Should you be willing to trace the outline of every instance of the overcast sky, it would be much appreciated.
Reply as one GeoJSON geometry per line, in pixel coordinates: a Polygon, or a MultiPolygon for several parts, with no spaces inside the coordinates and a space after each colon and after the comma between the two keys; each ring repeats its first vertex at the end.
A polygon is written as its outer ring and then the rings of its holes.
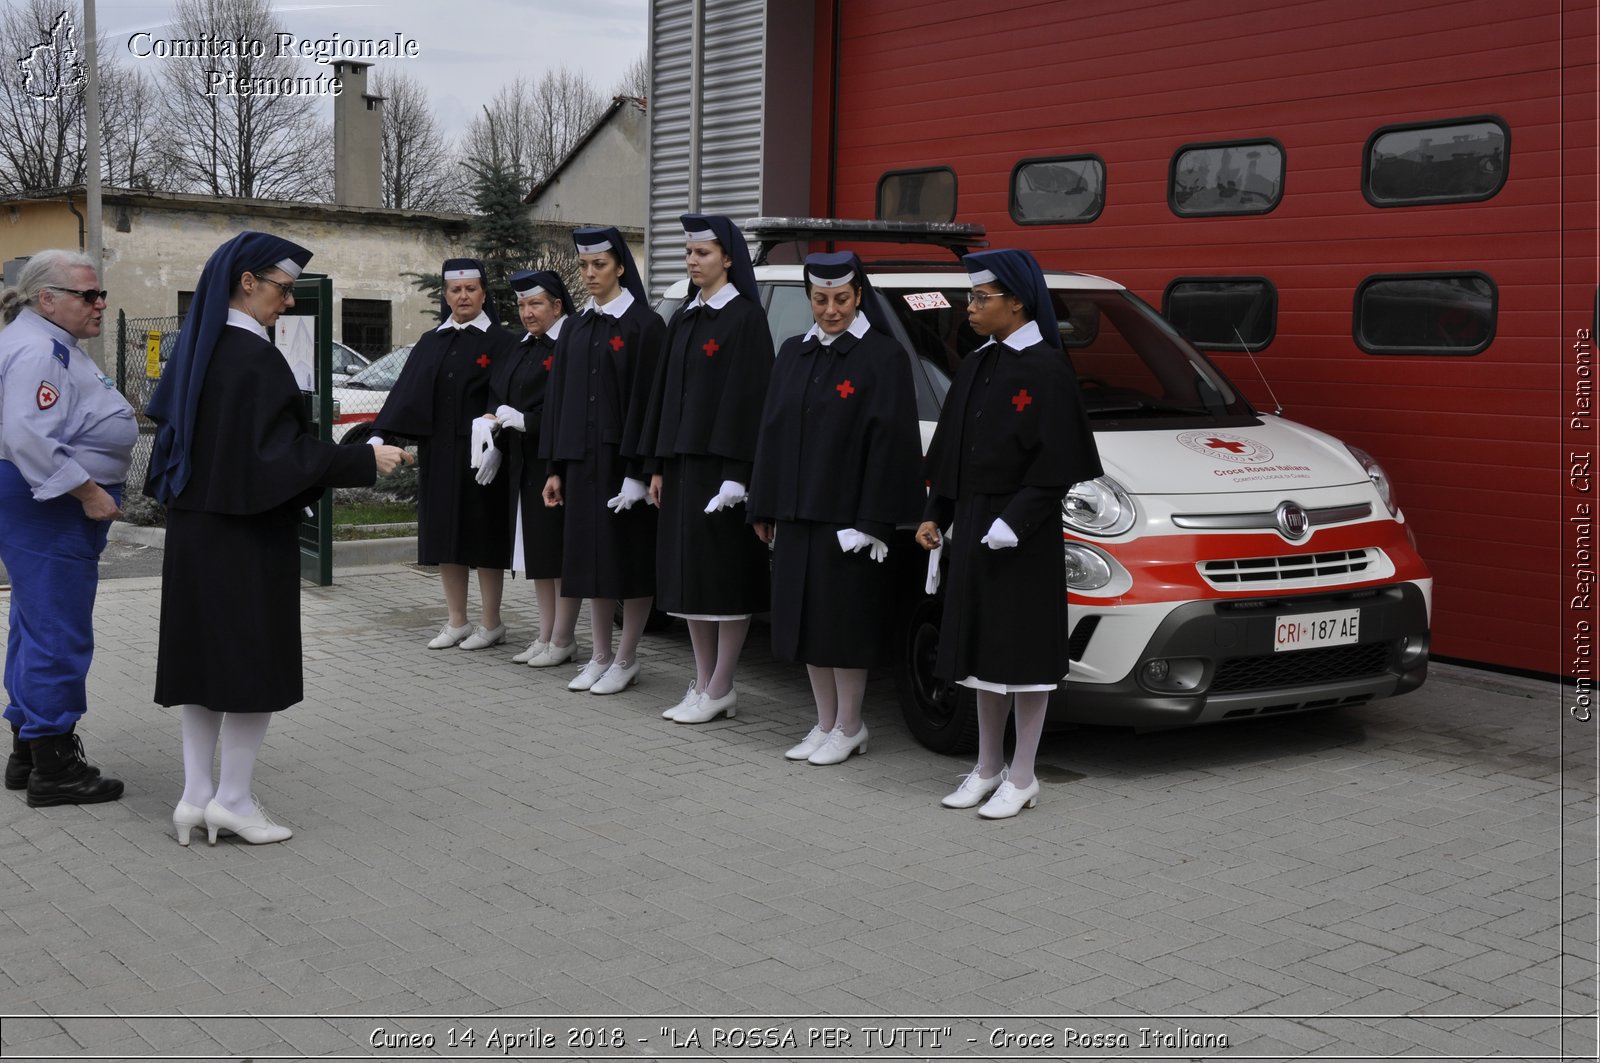
{"type": "MultiPolygon", "coordinates": [[[[583,72],[602,95],[610,96],[628,63],[646,51],[648,39],[648,0],[386,0],[382,3],[300,2],[277,0],[273,6],[285,31],[301,38],[391,39],[398,32],[417,41],[420,53],[416,58],[377,62],[375,69],[389,68],[415,76],[428,89],[436,114],[450,128],[462,127],[502,86],[521,76],[536,82],[546,71],[564,66],[583,72]]],[[[159,61],[129,54],[128,40],[141,31],[169,40],[172,0],[96,0],[98,32],[127,61],[158,72],[159,61]]],[[[304,62],[306,75],[321,73],[323,68],[304,62]]]]}

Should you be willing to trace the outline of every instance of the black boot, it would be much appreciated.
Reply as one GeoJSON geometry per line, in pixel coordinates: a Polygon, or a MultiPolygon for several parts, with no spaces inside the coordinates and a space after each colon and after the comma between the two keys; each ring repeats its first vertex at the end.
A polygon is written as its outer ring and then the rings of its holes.
{"type": "Polygon", "coordinates": [[[33,759],[30,743],[20,738],[19,729],[13,726],[13,747],[5,767],[4,780],[5,788],[9,790],[21,790],[26,788],[33,765],[33,759]]]}
{"type": "Polygon", "coordinates": [[[28,778],[26,803],[33,807],[73,804],[99,803],[119,799],[122,795],[125,785],[119,780],[102,777],[97,770],[85,762],[81,741],[74,733],[47,736],[32,740],[33,770],[28,778]]]}
{"type": "MultiPolygon", "coordinates": [[[[20,729],[13,724],[13,746],[5,768],[4,783],[6,789],[15,791],[25,789],[34,763],[30,741],[20,739],[20,729]]],[[[93,775],[100,775],[100,770],[92,765],[87,767],[93,775]]]]}

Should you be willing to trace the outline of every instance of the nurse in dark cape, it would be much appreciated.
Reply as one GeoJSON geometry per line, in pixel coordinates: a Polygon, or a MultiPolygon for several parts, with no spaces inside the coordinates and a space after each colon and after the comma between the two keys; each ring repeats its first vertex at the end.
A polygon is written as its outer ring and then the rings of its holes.
{"type": "Polygon", "coordinates": [[[320,440],[309,422],[293,372],[266,332],[293,303],[292,284],[312,255],[308,250],[269,234],[246,231],[218,248],[205,265],[175,348],[146,411],[157,427],[145,492],[168,507],[155,698],[163,706],[181,706],[185,788],[172,817],[179,842],[187,846],[192,828],[205,825],[211,842],[224,830],[254,844],[286,840],[292,831],[268,819],[252,797],[253,768],[273,713],[303,700],[298,526],[302,511],[328,487],[369,485],[409,458],[399,447],[343,446],[320,440]],[[220,774],[213,784],[212,764],[221,743],[220,774]]]}
{"type": "Polygon", "coordinates": [[[537,455],[548,381],[553,367],[555,347],[573,305],[561,275],[549,270],[514,272],[509,278],[525,333],[517,345],[515,356],[496,363],[490,374],[490,417],[500,433],[500,446],[506,456],[505,473],[511,493],[512,569],[534,583],[540,624],[535,640],[511,660],[534,667],[549,667],[569,661],[575,650],[574,629],[580,600],[559,596],[563,538],[563,510],[544,506],[542,494],[547,475],[546,463],[537,455]]]}
{"type": "Polygon", "coordinates": [[[1050,695],[1068,669],[1065,567],[1061,529],[1061,500],[1072,485],[1103,473],[1076,379],[1063,347],[1051,297],[1038,263],[1024,250],[998,249],[963,256],[970,275],[969,323],[990,341],[964,358],[948,394],[924,464],[931,487],[917,541],[930,551],[947,542],[950,556],[935,674],[977,691],[980,760],[958,789],[941,801],[948,808],[979,808],[984,818],[1007,818],[1036,803],[1039,791],[1034,762],[1050,695]],[[1014,698],[1017,737],[1010,769],[1004,766],[1002,742],[1014,698]]]}
{"type": "Polygon", "coordinates": [[[654,381],[644,427],[644,445],[653,462],[649,496],[660,508],[655,606],[688,622],[697,672],[683,698],[662,716],[688,725],[734,715],[737,695],[732,682],[753,614],[768,609],[769,553],[750,533],[743,510],[773,358],[772,340],[744,237],[731,218],[687,213],[683,215],[690,294],[668,324],[663,354],[654,381]]]}
{"type": "Polygon", "coordinates": [[[444,263],[440,324],[419,337],[374,423],[373,441],[418,440],[418,564],[438,567],[449,617],[428,648],[480,649],[503,642],[508,634],[500,616],[504,572],[511,562],[510,495],[506,477],[497,475],[503,455],[492,443],[492,428],[481,416],[489,406],[490,377],[497,365],[515,356],[516,339],[498,324],[482,264],[473,259],[451,259],[444,263]],[[477,568],[482,614],[476,629],[468,620],[468,571],[477,568]]]}
{"type": "Polygon", "coordinates": [[[804,280],[816,324],[806,333],[786,340],[777,358],[765,406],[747,508],[759,538],[773,543],[772,635],[774,656],[806,663],[816,703],[817,723],[785,756],[819,765],[836,764],[867,748],[867,730],[861,716],[869,667],[879,661],[879,650],[892,615],[893,590],[886,558],[893,529],[914,524],[922,507],[919,429],[910,366],[905,352],[892,337],[884,313],[854,252],[808,256],[804,280]]]}
{"type": "Polygon", "coordinates": [[[590,297],[581,312],[564,327],[555,352],[539,447],[549,466],[544,496],[547,506],[565,506],[561,593],[565,597],[590,599],[593,651],[581,672],[568,685],[570,690],[604,694],[619,693],[637,680],[640,668],[636,652],[650,612],[655,583],[656,508],[648,502],[648,459],[641,442],[644,413],[660,353],[665,326],[653,310],[627,245],[616,228],[578,228],[573,234],[581,277],[590,297]],[[613,623],[616,601],[622,600],[624,621],[621,639],[613,654],[613,623]]]}

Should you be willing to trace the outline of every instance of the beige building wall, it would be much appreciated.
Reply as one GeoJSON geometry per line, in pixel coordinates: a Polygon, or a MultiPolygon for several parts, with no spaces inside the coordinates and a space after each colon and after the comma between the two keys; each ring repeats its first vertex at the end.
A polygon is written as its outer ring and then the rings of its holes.
{"type": "MultiPolygon", "coordinates": [[[[435,274],[446,258],[464,255],[467,216],[250,200],[217,200],[199,196],[114,193],[106,196],[104,209],[105,287],[110,291],[108,319],[113,323],[119,309],[132,319],[177,315],[180,292],[192,291],[205,262],[218,245],[247,229],[269,231],[313,250],[309,271],[329,274],[334,286],[334,338],[342,340],[342,301],[349,298],[390,302],[393,345],[411,343],[437,316],[437,304],[424,297],[403,273],[435,274]]],[[[76,220],[63,199],[0,203],[0,259],[29,255],[50,246],[78,247],[76,220]]],[[[74,203],[82,211],[81,192],[74,203]]]]}
{"type": "Polygon", "coordinates": [[[584,226],[613,225],[620,230],[641,270],[646,264],[644,235],[647,205],[646,187],[648,130],[645,109],[635,101],[622,101],[557,170],[552,178],[534,190],[529,200],[530,217],[537,223],[571,229],[584,226]]]}

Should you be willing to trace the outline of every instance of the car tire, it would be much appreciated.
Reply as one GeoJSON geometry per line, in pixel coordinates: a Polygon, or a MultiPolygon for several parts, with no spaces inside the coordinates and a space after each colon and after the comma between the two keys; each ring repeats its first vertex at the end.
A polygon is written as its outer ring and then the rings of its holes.
{"type": "Polygon", "coordinates": [[[895,629],[895,681],[903,717],[914,738],[927,749],[944,754],[965,754],[977,749],[978,727],[975,691],[937,678],[933,674],[943,610],[943,598],[920,594],[907,609],[895,629]]]}
{"type": "Polygon", "coordinates": [[[340,443],[344,445],[352,445],[365,443],[372,434],[372,422],[359,422],[348,429],[340,439],[340,443]]]}

